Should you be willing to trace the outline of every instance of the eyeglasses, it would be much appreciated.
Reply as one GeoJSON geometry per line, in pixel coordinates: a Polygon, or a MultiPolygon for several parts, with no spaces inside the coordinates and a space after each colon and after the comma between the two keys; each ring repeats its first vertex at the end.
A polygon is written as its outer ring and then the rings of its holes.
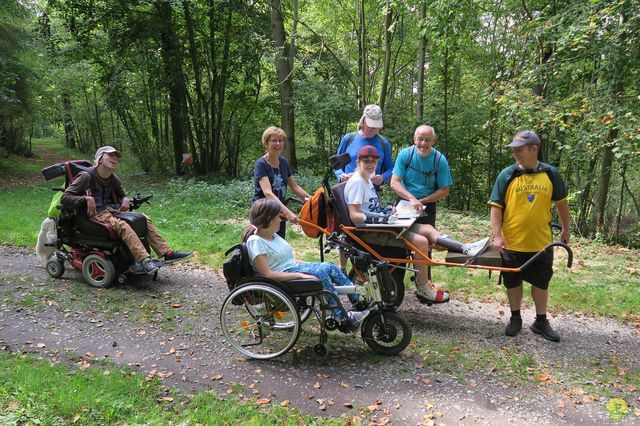
{"type": "Polygon", "coordinates": [[[272,143],[279,143],[284,144],[285,140],[283,139],[269,139],[269,142],[272,143]]]}
{"type": "Polygon", "coordinates": [[[420,136],[416,138],[416,141],[420,143],[425,142],[430,142],[435,141],[435,138],[424,138],[420,136]]]}

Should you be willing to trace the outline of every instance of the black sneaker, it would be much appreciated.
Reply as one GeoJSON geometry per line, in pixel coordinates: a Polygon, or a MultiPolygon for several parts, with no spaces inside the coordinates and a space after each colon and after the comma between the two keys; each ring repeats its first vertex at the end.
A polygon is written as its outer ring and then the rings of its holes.
{"type": "Polygon", "coordinates": [[[520,331],[522,328],[522,318],[520,317],[516,317],[512,316],[507,326],[506,325],[505,334],[508,336],[513,337],[517,335],[520,331]]]}
{"type": "Polygon", "coordinates": [[[159,267],[153,260],[149,260],[143,263],[143,268],[146,274],[151,275],[155,273],[159,268],[159,267]]]}
{"type": "Polygon", "coordinates": [[[542,335],[545,339],[556,342],[560,342],[560,337],[558,333],[553,330],[548,320],[542,321],[535,321],[530,327],[531,331],[537,334],[542,335]]]}
{"type": "Polygon", "coordinates": [[[170,263],[181,260],[184,260],[191,257],[193,253],[191,252],[187,252],[169,251],[168,253],[164,255],[163,259],[165,263],[170,263]]]}

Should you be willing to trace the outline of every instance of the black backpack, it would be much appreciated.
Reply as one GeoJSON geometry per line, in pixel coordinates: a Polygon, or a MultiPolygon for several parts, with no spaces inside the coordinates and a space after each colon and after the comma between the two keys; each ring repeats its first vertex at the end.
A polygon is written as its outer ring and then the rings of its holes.
{"type": "Polygon", "coordinates": [[[222,271],[230,291],[236,288],[241,279],[251,275],[256,275],[250,263],[246,244],[242,243],[239,243],[228,249],[225,253],[226,256],[233,252],[229,258],[223,263],[222,271]]]}

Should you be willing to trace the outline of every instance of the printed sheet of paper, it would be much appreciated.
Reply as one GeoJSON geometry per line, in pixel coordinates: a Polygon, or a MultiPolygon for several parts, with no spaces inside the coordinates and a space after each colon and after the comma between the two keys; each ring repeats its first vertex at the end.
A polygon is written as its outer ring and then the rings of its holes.
{"type": "Polygon", "coordinates": [[[400,200],[396,206],[396,215],[400,218],[416,218],[422,214],[417,212],[412,206],[410,202],[406,200],[400,200]]]}

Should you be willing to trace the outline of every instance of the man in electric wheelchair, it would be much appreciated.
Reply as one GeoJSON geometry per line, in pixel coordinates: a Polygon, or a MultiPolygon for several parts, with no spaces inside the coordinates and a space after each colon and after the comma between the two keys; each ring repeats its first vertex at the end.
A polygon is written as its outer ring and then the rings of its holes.
{"type": "Polygon", "coordinates": [[[131,202],[124,192],[120,180],[114,173],[122,154],[111,146],[103,146],[96,151],[94,165],[78,173],[67,187],[60,200],[63,209],[75,209],[82,215],[86,212],[86,218],[78,217],[85,222],[85,229],[93,230],[98,238],[106,233],[109,239],[121,239],[128,249],[135,263],[129,268],[129,272],[153,274],[164,264],[189,258],[193,252],[181,252],[172,250],[147,215],[126,213],[132,207],[131,202]],[[141,238],[155,251],[161,261],[153,260],[141,238]]]}

